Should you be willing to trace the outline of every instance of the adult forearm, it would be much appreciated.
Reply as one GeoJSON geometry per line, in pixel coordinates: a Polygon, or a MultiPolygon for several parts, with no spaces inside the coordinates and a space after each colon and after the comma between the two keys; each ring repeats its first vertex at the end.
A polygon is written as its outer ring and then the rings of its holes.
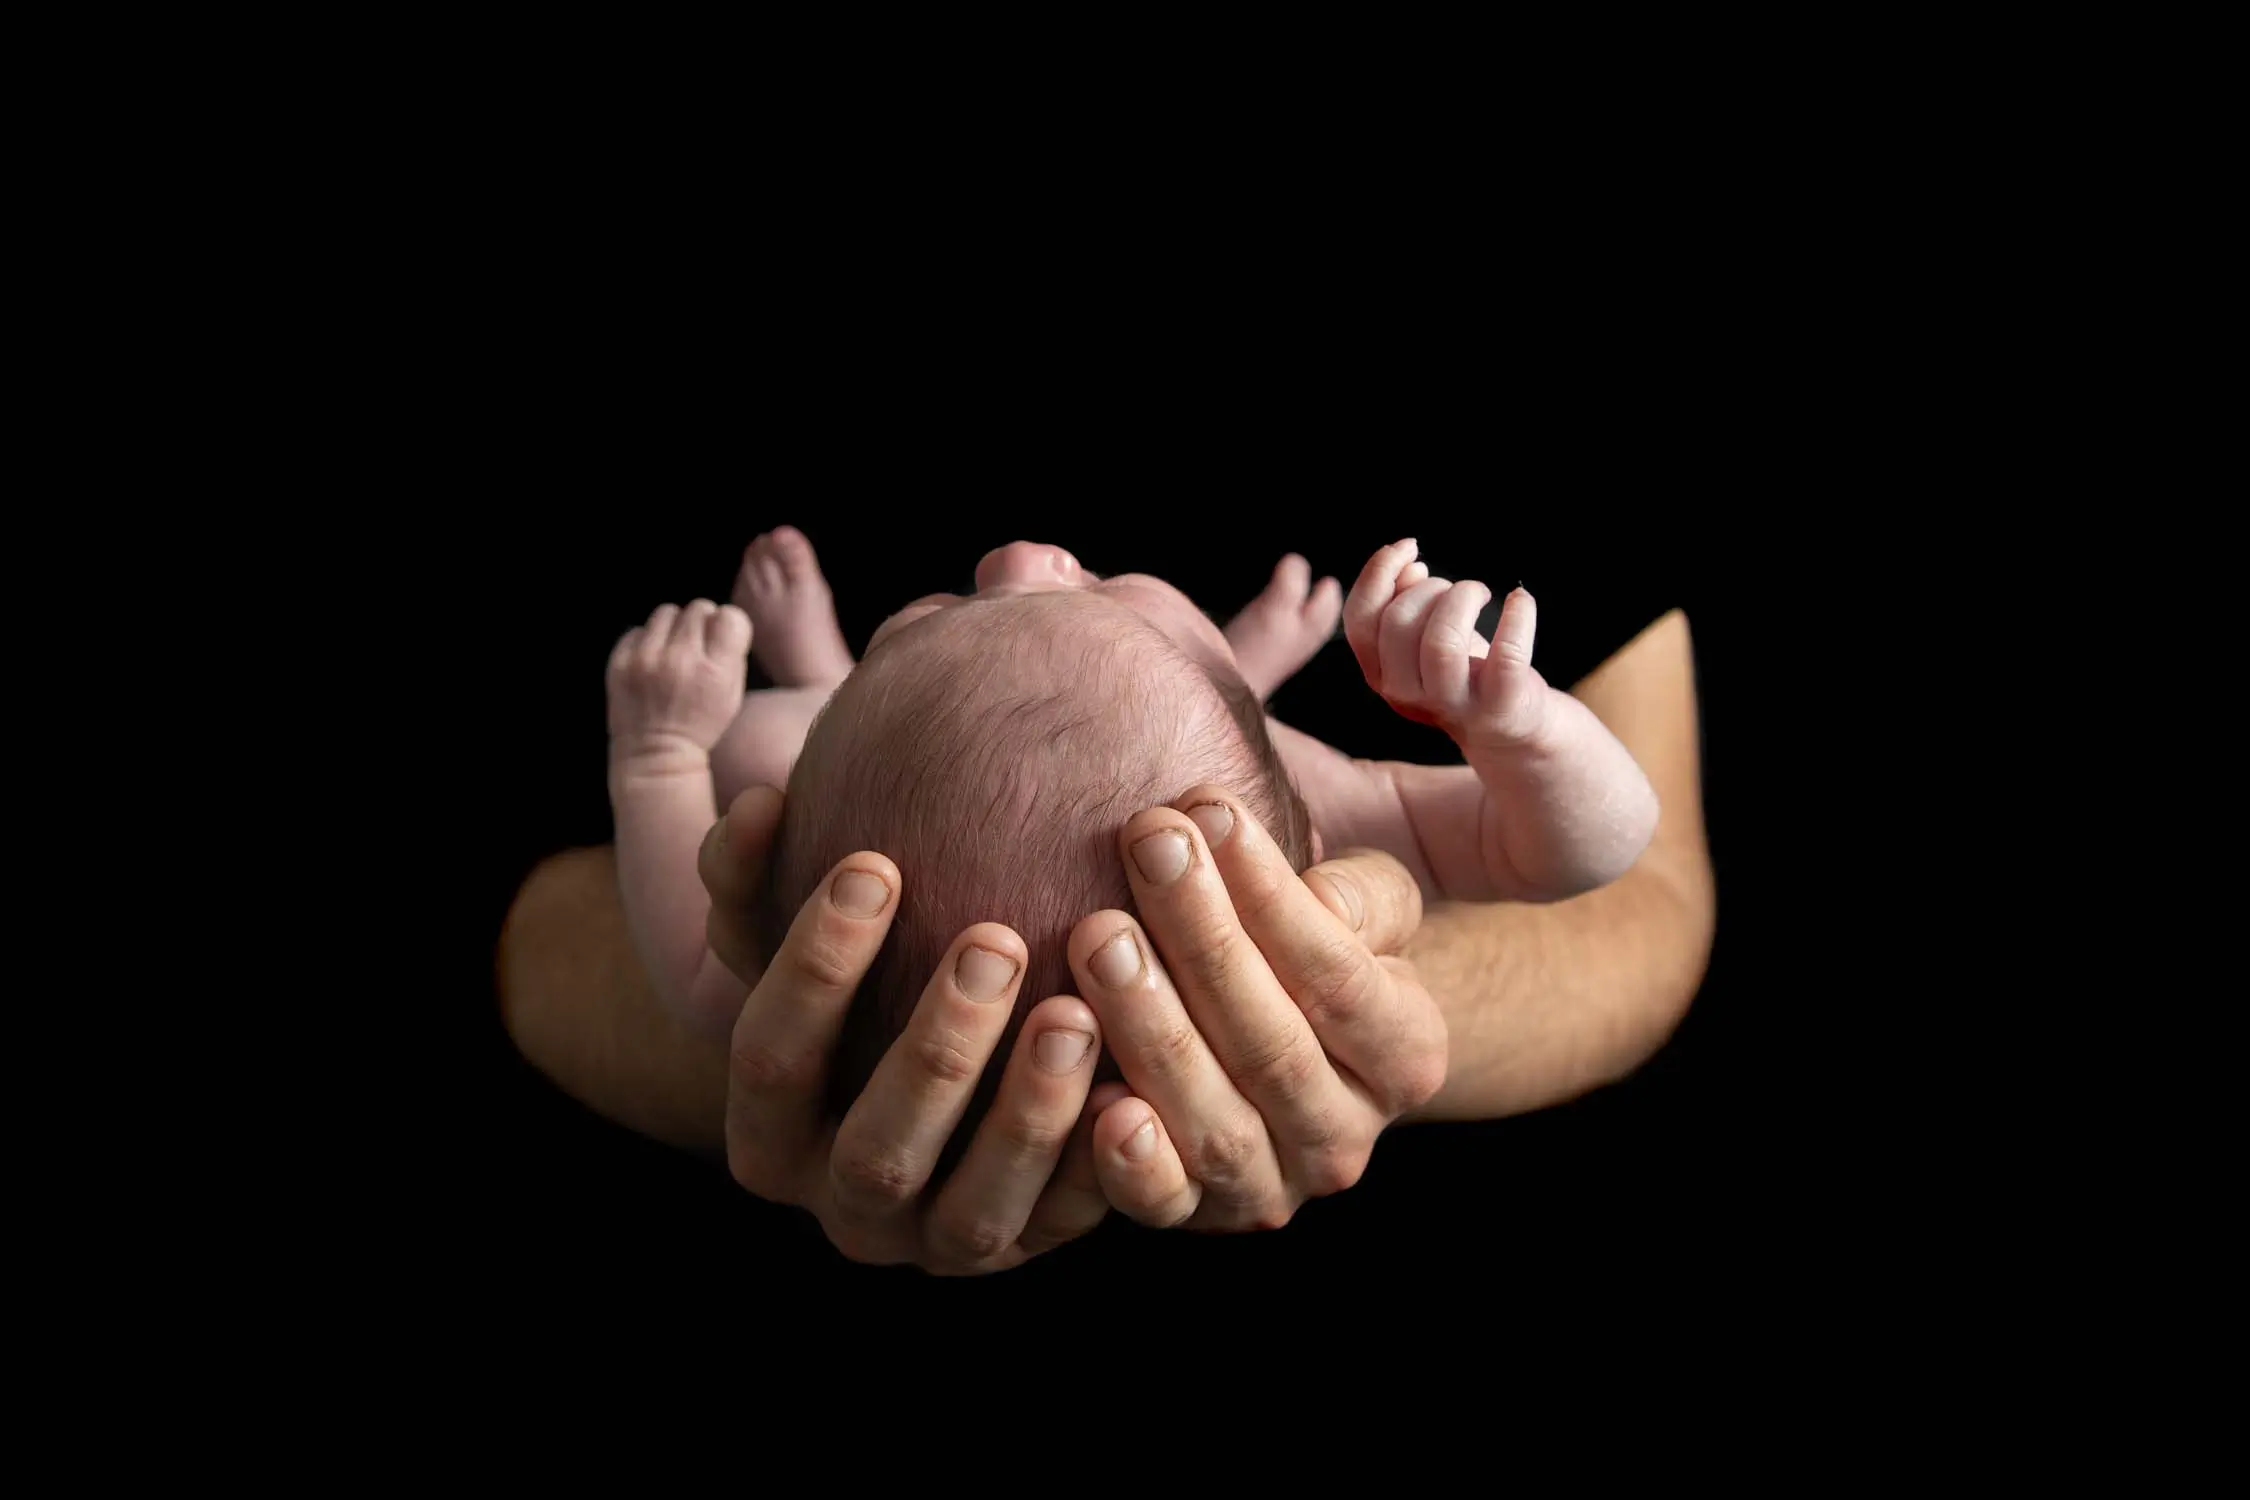
{"type": "Polygon", "coordinates": [[[1645,861],[1615,883],[1569,901],[1548,905],[1447,903],[1431,907],[1407,951],[1447,1018],[1450,1047],[1447,1081],[1441,1093],[1414,1116],[1423,1119],[1480,1119],[1524,1112],[1564,1101],[1627,1074],[1656,1051],[1682,1017],[1699,985],[1710,946],[1710,903],[1659,862],[1645,861]]]}
{"type": "Polygon", "coordinates": [[[1447,1016],[1450,1040],[1448,1083],[1418,1118],[1487,1118],[1556,1104],[1631,1072],[1668,1038],[1698,989],[1713,940],[1716,899],[1703,825],[1698,717],[1688,621],[1676,610],[1657,622],[1571,690],[1644,768],[1660,804],[1655,834],[1639,860],[1617,882],[1552,906],[1502,903],[1433,905],[1407,951],[1447,1016]]]}

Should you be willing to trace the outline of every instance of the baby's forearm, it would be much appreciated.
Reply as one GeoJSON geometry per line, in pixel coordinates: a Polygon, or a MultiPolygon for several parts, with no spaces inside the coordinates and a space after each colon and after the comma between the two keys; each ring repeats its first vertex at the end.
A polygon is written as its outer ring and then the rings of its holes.
{"type": "Polygon", "coordinates": [[[615,826],[620,893],[629,931],[660,999],[673,1014],[693,1020],[691,998],[707,952],[705,932],[710,900],[697,871],[697,850],[717,816],[708,756],[687,746],[675,746],[662,755],[632,755],[613,750],[609,779],[615,826]]]}
{"type": "Polygon", "coordinates": [[[1617,738],[1577,698],[1549,689],[1541,723],[1534,734],[1509,742],[1468,740],[1461,744],[1467,767],[1388,766],[1407,818],[1442,895],[1455,900],[1557,901],[1599,887],[1621,876],[1646,848],[1657,823],[1657,800],[1645,774],[1617,738]]]}

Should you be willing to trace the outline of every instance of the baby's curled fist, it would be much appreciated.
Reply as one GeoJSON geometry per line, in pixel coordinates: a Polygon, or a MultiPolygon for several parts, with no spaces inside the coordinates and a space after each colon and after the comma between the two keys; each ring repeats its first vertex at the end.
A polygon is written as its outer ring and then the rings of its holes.
{"type": "Polygon", "coordinates": [[[1436,579],[1417,557],[1418,543],[1409,537],[1377,551],[1363,569],[1342,611],[1346,636],[1369,684],[1405,717],[1443,729],[1462,746],[1497,749],[1536,742],[1547,720],[1548,685],[1530,664],[1537,612],[1533,596],[1519,585],[1506,598],[1490,644],[1476,632],[1477,617],[1494,595],[1483,582],[1436,579]]]}

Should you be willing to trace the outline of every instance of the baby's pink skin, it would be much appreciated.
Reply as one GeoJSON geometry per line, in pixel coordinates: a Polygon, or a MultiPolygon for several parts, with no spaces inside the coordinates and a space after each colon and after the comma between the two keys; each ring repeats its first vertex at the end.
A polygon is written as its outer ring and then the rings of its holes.
{"type": "Polygon", "coordinates": [[[1310,565],[1302,556],[1292,553],[1280,560],[1266,588],[1228,623],[1225,631],[1244,678],[1262,701],[1305,665],[1336,632],[1343,597],[1339,582],[1331,576],[1312,582],[1310,565]]]}
{"type": "Polygon", "coordinates": [[[1483,583],[1431,577],[1411,537],[1378,550],[1363,569],[1344,608],[1345,633],[1370,685],[1403,716],[1444,729],[1462,749],[1468,768],[1388,767],[1437,894],[1458,899],[1560,900],[1608,883],[1628,870],[1653,837],[1659,809],[1647,778],[1617,738],[1578,700],[1549,686],[1531,664],[1537,605],[1520,585],[1507,596],[1490,644],[1475,631],[1476,619],[1493,594],[1483,583]]]}
{"type": "Polygon", "coordinates": [[[777,686],[833,688],[855,665],[836,618],[831,591],[809,540],[794,527],[782,526],[755,538],[745,551],[733,592],[734,602],[746,612],[754,627],[756,658],[777,686]]]}

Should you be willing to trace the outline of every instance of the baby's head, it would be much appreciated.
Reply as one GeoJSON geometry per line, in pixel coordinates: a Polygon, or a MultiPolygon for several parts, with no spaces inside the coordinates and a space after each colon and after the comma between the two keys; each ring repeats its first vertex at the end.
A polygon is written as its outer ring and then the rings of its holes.
{"type": "MultiPolygon", "coordinates": [[[[974,597],[930,596],[889,618],[811,729],[792,773],[760,903],[759,926],[768,953],[835,862],[858,849],[881,850],[898,865],[904,884],[899,910],[876,964],[856,995],[830,1076],[829,1107],[840,1116],[904,1026],[948,946],[977,921],[1003,922],[1024,937],[1031,959],[1018,991],[1017,1018],[1051,994],[1077,992],[1064,947],[1076,922],[1100,908],[1133,909],[1116,837],[1127,818],[1207,781],[1236,794],[1300,870],[1311,861],[1309,818],[1266,731],[1263,712],[1218,629],[1175,589],[1143,574],[1099,580],[1059,549],[1019,543],[986,556],[974,597]]],[[[1012,1023],[964,1124],[980,1116],[1016,1036],[1012,1023]]]]}

